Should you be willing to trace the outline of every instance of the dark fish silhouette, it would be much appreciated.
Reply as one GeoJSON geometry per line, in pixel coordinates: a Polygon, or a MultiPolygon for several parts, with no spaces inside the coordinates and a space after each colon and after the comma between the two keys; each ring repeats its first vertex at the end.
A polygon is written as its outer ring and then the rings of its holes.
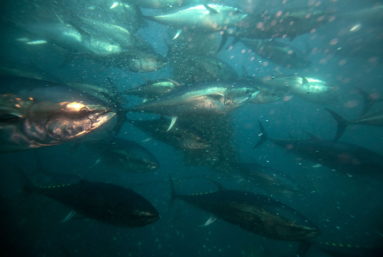
{"type": "Polygon", "coordinates": [[[33,184],[22,171],[18,170],[19,174],[23,178],[25,194],[29,194],[35,192],[53,199],[73,209],[64,221],[78,213],[88,218],[94,219],[100,222],[121,227],[139,227],[147,225],[154,222],[159,219],[159,213],[147,199],[131,190],[117,185],[106,183],[96,182],[92,182],[81,179],[77,176],[69,174],[62,174],[58,173],[50,174],[49,176],[45,175],[44,182],[37,185],[33,184]]]}
{"type": "Polygon", "coordinates": [[[124,171],[129,172],[139,173],[153,171],[159,168],[160,164],[153,154],[147,149],[139,144],[122,138],[112,138],[108,140],[101,140],[85,142],[85,145],[100,154],[100,160],[104,161],[108,164],[116,167],[124,171]]]}
{"type": "Polygon", "coordinates": [[[383,172],[383,156],[365,148],[352,144],[319,139],[312,135],[310,139],[300,140],[290,140],[272,139],[268,137],[266,132],[260,121],[259,123],[261,131],[260,139],[254,148],[258,147],[268,140],[285,149],[299,156],[304,159],[326,166],[330,168],[350,174],[354,173],[359,175],[366,174],[375,174],[383,172]]]}
{"type": "Polygon", "coordinates": [[[180,195],[175,192],[174,185],[170,177],[171,189],[171,203],[177,198],[195,206],[212,214],[216,219],[210,218],[205,225],[208,225],[218,218],[237,226],[250,232],[267,238],[290,241],[300,241],[310,239],[320,235],[319,229],[314,225],[305,217],[297,211],[290,207],[285,205],[280,202],[265,196],[255,194],[251,192],[232,190],[227,190],[217,182],[211,181],[217,186],[219,191],[210,193],[190,195],[180,195]]]}
{"type": "Polygon", "coordinates": [[[229,163],[230,166],[242,177],[250,182],[271,193],[278,193],[289,196],[296,194],[304,194],[304,190],[293,180],[289,176],[278,170],[271,167],[265,166],[253,161],[252,163],[229,163]]]}
{"type": "Polygon", "coordinates": [[[334,141],[337,141],[343,134],[348,125],[366,125],[379,127],[383,127],[383,109],[365,115],[357,119],[349,121],[346,120],[337,113],[329,109],[325,108],[325,110],[329,112],[335,120],[337,123],[338,128],[335,136],[334,141]]]}
{"type": "Polygon", "coordinates": [[[209,148],[210,144],[198,135],[202,133],[198,133],[189,127],[179,122],[175,125],[168,131],[167,130],[171,122],[172,121],[161,116],[161,119],[149,120],[126,120],[147,134],[152,138],[177,148],[194,150],[199,149],[209,148]]]}

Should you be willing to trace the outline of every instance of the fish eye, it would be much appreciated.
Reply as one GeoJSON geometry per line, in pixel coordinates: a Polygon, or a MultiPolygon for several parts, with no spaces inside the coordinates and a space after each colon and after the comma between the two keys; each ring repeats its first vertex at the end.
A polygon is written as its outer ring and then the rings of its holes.
{"type": "Polygon", "coordinates": [[[85,116],[89,113],[89,109],[87,107],[83,107],[79,110],[79,114],[83,116],[85,116]]]}

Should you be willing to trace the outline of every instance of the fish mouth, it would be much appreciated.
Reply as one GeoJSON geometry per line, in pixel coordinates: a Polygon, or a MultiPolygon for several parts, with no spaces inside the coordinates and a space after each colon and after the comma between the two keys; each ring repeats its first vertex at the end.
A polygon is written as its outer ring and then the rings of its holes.
{"type": "Polygon", "coordinates": [[[100,127],[105,124],[110,120],[117,114],[114,112],[106,111],[108,112],[106,112],[102,114],[96,115],[98,116],[92,119],[90,118],[92,122],[91,129],[92,130],[94,130],[100,127]]]}

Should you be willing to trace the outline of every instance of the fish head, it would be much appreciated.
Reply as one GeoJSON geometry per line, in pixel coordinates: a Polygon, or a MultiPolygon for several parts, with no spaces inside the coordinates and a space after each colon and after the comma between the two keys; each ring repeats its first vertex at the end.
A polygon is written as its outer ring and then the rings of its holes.
{"type": "Polygon", "coordinates": [[[249,15],[239,8],[227,6],[222,6],[221,8],[217,8],[218,11],[227,14],[227,19],[228,20],[224,21],[231,25],[233,25],[236,23],[240,22],[246,18],[249,15]]]}
{"type": "Polygon", "coordinates": [[[122,50],[121,46],[117,43],[115,41],[104,38],[98,37],[92,37],[90,41],[90,50],[100,55],[106,55],[117,54],[121,52],[122,50]]]}
{"type": "Polygon", "coordinates": [[[283,94],[279,92],[271,90],[263,90],[261,89],[259,93],[259,94],[255,95],[257,96],[251,100],[251,103],[258,104],[264,103],[268,103],[276,101],[282,98],[283,96],[283,94]]]}
{"type": "Polygon", "coordinates": [[[284,240],[295,241],[299,241],[311,239],[317,237],[321,234],[319,228],[316,227],[312,225],[306,224],[304,225],[295,223],[295,222],[286,220],[286,223],[283,223],[279,225],[275,225],[273,228],[275,234],[276,233],[277,234],[275,238],[278,238],[284,240]]]}
{"type": "Polygon", "coordinates": [[[244,105],[256,97],[259,92],[259,89],[250,85],[236,84],[232,84],[226,90],[224,102],[226,110],[229,111],[236,109],[244,105]]]}
{"type": "Polygon", "coordinates": [[[156,53],[152,53],[138,50],[129,58],[128,69],[137,72],[149,72],[156,71],[164,67],[168,64],[168,59],[156,53]]]}
{"type": "Polygon", "coordinates": [[[41,103],[33,105],[30,109],[23,128],[24,132],[31,139],[41,143],[50,145],[60,143],[83,136],[84,135],[97,129],[108,122],[117,113],[109,111],[112,108],[99,105],[87,105],[76,102],[65,102],[59,103],[41,102],[41,103]]]}
{"type": "Polygon", "coordinates": [[[195,150],[200,149],[204,149],[210,147],[210,144],[209,144],[205,141],[197,136],[195,137],[191,138],[183,138],[182,143],[182,147],[185,149],[193,149],[195,150]]]}
{"type": "Polygon", "coordinates": [[[157,210],[147,199],[131,190],[129,190],[131,193],[129,199],[125,202],[121,202],[119,210],[120,210],[119,216],[124,220],[127,227],[140,227],[145,226],[152,223],[156,221],[160,218],[159,213],[157,210]]]}

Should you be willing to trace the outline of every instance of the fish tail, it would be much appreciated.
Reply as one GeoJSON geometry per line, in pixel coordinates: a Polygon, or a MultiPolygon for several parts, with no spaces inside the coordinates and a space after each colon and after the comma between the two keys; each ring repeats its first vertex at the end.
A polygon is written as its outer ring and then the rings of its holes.
{"type": "Polygon", "coordinates": [[[340,136],[341,137],[345,130],[348,125],[348,121],[341,117],[340,115],[333,111],[329,109],[325,108],[326,112],[327,110],[335,120],[337,122],[337,126],[338,126],[336,134],[334,140],[335,141],[339,140],[340,136]]]}
{"type": "Polygon", "coordinates": [[[360,88],[356,88],[358,92],[363,98],[364,106],[362,111],[361,116],[363,116],[369,112],[369,111],[378,100],[376,100],[370,97],[370,94],[364,90],[360,88]]]}
{"type": "Polygon", "coordinates": [[[174,185],[170,174],[169,173],[169,178],[171,189],[171,198],[169,204],[169,209],[168,207],[169,211],[174,201],[177,197],[177,193],[176,193],[174,185]]]}
{"type": "Polygon", "coordinates": [[[258,136],[260,137],[259,141],[257,143],[254,147],[253,149],[256,149],[257,148],[268,140],[268,137],[266,132],[261,122],[259,121],[258,120],[261,132],[258,136]]]}

